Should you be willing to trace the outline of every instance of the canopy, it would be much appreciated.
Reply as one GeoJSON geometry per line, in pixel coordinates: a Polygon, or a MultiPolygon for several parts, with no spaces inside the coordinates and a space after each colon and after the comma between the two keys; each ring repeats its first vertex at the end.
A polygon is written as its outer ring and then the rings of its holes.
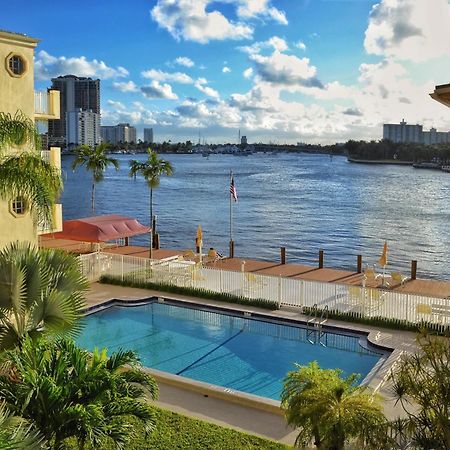
{"type": "Polygon", "coordinates": [[[136,219],[115,215],[105,215],[65,221],[63,223],[63,232],[54,233],[54,238],[67,239],[86,242],[105,242],[122,238],[130,237],[150,232],[150,228],[139,223],[136,219]]]}

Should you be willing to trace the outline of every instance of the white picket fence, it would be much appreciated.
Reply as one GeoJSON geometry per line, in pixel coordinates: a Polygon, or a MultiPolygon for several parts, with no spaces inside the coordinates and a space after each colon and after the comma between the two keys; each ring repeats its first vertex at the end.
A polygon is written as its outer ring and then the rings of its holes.
{"type": "Polygon", "coordinates": [[[403,320],[417,324],[424,321],[434,324],[436,328],[442,330],[450,326],[450,299],[445,299],[397,292],[335,283],[318,282],[250,273],[217,269],[175,259],[157,260],[105,253],[100,252],[79,256],[83,274],[91,281],[96,281],[103,275],[112,276],[124,281],[162,283],[176,286],[203,289],[219,293],[228,293],[242,298],[259,299],[276,303],[280,306],[287,306],[303,308],[317,306],[319,310],[328,307],[330,312],[341,312],[356,317],[379,317],[403,320]]]}

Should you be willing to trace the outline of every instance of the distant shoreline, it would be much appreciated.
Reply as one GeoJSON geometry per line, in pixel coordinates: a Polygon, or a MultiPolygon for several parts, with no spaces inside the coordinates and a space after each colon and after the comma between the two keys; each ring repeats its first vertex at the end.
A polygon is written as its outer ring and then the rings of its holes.
{"type": "Polygon", "coordinates": [[[368,164],[379,164],[400,165],[413,165],[413,161],[409,161],[391,160],[393,159],[385,160],[375,160],[357,159],[349,157],[347,158],[349,162],[353,163],[368,164]]]}

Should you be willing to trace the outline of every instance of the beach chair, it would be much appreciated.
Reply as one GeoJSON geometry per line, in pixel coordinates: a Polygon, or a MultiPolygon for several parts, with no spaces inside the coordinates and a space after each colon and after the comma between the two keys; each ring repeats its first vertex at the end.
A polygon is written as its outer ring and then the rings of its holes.
{"type": "Polygon", "coordinates": [[[196,255],[193,250],[189,249],[183,253],[183,257],[185,260],[189,260],[194,261],[196,257],[196,255]]]}
{"type": "Polygon", "coordinates": [[[220,259],[222,259],[214,248],[210,248],[206,257],[203,261],[205,263],[214,263],[220,259]]]}
{"type": "Polygon", "coordinates": [[[349,289],[348,294],[349,300],[352,305],[357,305],[361,303],[362,301],[363,294],[363,290],[361,287],[357,286],[350,286],[349,289]]]}
{"type": "Polygon", "coordinates": [[[408,277],[404,276],[399,272],[391,272],[391,281],[390,286],[395,285],[400,285],[402,288],[404,284],[408,279],[408,277]]]}

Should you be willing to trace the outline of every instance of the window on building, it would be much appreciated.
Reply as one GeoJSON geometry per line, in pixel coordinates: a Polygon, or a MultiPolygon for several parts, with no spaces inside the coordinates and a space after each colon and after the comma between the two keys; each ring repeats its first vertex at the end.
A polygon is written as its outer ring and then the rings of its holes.
{"type": "Polygon", "coordinates": [[[21,76],[26,72],[27,66],[25,59],[21,56],[17,54],[10,54],[7,58],[7,68],[10,74],[14,76],[20,77],[21,76]]]}
{"type": "Polygon", "coordinates": [[[19,197],[11,201],[11,210],[14,214],[18,215],[22,215],[26,213],[27,211],[27,206],[26,201],[21,197],[19,197]]]}

